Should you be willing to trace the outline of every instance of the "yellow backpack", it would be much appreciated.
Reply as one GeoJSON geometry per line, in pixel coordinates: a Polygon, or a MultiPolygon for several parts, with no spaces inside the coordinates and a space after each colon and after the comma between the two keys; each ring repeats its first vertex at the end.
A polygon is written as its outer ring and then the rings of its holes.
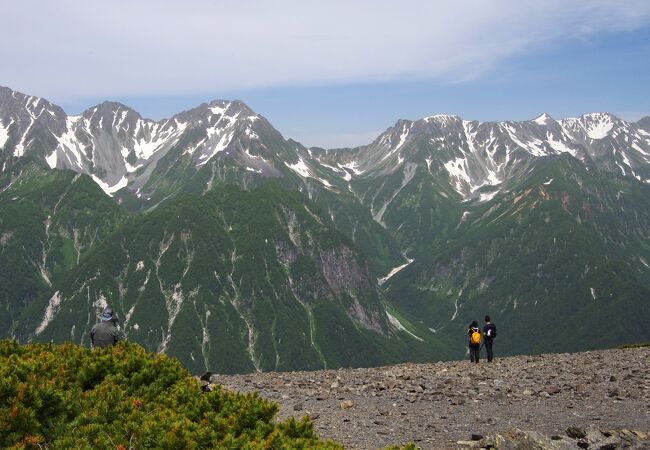
{"type": "Polygon", "coordinates": [[[474,345],[476,345],[480,344],[481,340],[481,335],[479,331],[477,330],[478,331],[473,331],[470,336],[470,343],[474,345]]]}

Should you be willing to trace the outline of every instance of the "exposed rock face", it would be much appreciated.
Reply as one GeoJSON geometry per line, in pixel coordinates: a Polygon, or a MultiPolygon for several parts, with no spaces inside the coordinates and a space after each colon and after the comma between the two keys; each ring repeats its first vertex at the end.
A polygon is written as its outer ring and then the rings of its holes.
{"type": "Polygon", "coordinates": [[[280,404],[280,417],[309,415],[314,421],[316,430],[322,437],[335,440],[351,448],[377,448],[414,441],[420,448],[498,448],[502,449],[591,448],[650,448],[650,348],[642,348],[566,354],[497,358],[491,365],[483,361],[477,365],[464,361],[430,364],[410,364],[368,369],[343,369],[335,371],[272,373],[233,376],[213,375],[212,382],[239,391],[259,391],[262,396],[280,404]]]}

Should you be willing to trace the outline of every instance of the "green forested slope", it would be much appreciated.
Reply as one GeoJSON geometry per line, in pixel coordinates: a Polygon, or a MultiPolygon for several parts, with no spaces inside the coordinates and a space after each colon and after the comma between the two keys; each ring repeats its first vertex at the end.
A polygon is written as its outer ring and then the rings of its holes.
{"type": "Polygon", "coordinates": [[[465,350],[464,332],[471,319],[481,320],[487,312],[499,327],[498,347],[501,352],[518,353],[583,350],[642,340],[646,324],[650,318],[649,259],[648,232],[650,228],[650,187],[636,180],[589,170],[570,156],[549,158],[538,163],[528,178],[511,183],[508,191],[483,204],[465,203],[464,213],[455,230],[414,254],[415,261],[389,281],[386,294],[407,317],[416,318],[455,348],[454,355],[461,356],[465,350]]]}

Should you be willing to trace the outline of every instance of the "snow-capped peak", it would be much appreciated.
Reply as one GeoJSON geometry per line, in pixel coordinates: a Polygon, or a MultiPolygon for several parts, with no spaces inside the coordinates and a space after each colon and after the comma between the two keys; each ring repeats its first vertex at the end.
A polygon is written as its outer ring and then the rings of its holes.
{"type": "Polygon", "coordinates": [[[532,120],[535,122],[540,125],[545,125],[552,121],[553,121],[553,119],[550,115],[545,112],[544,113],[532,120]]]}
{"type": "Polygon", "coordinates": [[[582,116],[584,126],[588,136],[592,139],[596,140],[606,138],[614,125],[615,117],[607,113],[591,113],[582,116]]]}

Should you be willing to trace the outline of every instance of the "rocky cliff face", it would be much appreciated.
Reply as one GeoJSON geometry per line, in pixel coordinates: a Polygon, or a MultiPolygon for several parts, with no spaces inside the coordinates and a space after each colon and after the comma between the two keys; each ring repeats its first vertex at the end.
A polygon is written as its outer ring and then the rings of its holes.
{"type": "MultiPolygon", "coordinates": [[[[320,436],[333,439],[350,448],[369,449],[412,442],[424,449],[464,448],[538,449],[557,448],[649,448],[650,442],[648,433],[650,392],[650,348],[613,350],[581,353],[497,358],[491,365],[482,360],[478,365],[465,361],[431,364],[411,364],[370,369],[260,374],[235,376],[213,375],[212,382],[237,391],[259,391],[262,396],[281,404],[280,417],[311,417],[320,436]],[[640,430],[635,433],[624,429],[640,430]]],[[[498,340],[495,347],[498,355],[498,340]]]]}

